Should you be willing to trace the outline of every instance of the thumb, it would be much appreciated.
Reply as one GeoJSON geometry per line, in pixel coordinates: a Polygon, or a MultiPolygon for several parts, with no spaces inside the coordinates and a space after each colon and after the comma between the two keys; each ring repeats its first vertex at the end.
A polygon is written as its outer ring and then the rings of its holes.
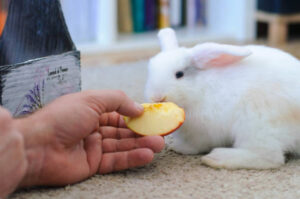
{"type": "Polygon", "coordinates": [[[144,109],[143,106],[135,102],[126,95],[123,91],[115,90],[91,90],[89,91],[85,91],[85,95],[87,98],[87,102],[92,103],[92,107],[97,109],[102,112],[100,113],[114,112],[114,111],[126,116],[134,117],[138,116],[142,114],[144,109]]]}

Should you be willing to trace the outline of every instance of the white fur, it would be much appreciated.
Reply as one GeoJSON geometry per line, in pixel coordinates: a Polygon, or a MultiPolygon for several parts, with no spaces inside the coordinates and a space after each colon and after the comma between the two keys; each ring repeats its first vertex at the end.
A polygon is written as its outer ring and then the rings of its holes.
{"type": "MultiPolygon", "coordinates": [[[[225,66],[215,67],[206,66],[200,69],[194,64],[195,56],[202,56],[198,53],[194,53],[196,49],[178,48],[162,52],[151,59],[149,65],[149,74],[145,92],[146,98],[152,101],[159,101],[164,100],[174,102],[185,109],[186,119],[181,128],[170,136],[173,140],[169,144],[172,149],[183,154],[196,154],[210,152],[209,154],[202,157],[202,163],[217,168],[239,169],[237,168],[260,169],[276,168],[284,164],[285,160],[284,154],[288,152],[300,155],[300,62],[292,56],[277,49],[261,46],[253,46],[231,47],[246,52],[251,52],[251,55],[245,53],[244,59],[235,61],[225,66]],[[185,76],[179,79],[175,77],[176,71],[185,71],[185,76]]],[[[220,45],[212,45],[202,44],[208,46],[206,50],[201,47],[203,53],[208,52],[217,53],[220,45]]],[[[222,53],[231,56],[237,56],[229,48],[228,52],[222,48],[222,53]]]]}
{"type": "Polygon", "coordinates": [[[162,51],[166,51],[171,50],[177,48],[178,48],[178,44],[175,32],[173,29],[169,28],[165,28],[161,30],[160,30],[158,34],[158,36],[162,50],[162,51]]]}

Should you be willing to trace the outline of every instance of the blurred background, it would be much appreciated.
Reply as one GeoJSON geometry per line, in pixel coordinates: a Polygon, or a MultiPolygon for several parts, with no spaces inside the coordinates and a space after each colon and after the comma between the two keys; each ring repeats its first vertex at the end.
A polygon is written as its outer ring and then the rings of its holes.
{"type": "MultiPolygon", "coordinates": [[[[104,64],[125,62],[148,58],[159,51],[159,45],[156,35],[158,30],[165,27],[173,27],[176,31],[180,44],[186,46],[194,45],[198,43],[212,41],[223,43],[242,44],[255,43],[278,47],[288,51],[300,58],[300,1],[296,0],[187,0],[61,0],[63,10],[70,33],[77,47],[82,53],[82,59],[83,65],[92,65],[100,60],[104,64]]],[[[0,33],[4,26],[8,8],[9,0],[1,0],[0,7],[0,33]]]]}

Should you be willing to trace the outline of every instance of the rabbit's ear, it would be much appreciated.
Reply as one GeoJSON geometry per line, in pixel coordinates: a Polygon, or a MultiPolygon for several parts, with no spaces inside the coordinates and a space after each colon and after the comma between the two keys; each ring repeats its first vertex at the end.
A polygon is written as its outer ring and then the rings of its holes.
{"type": "Polygon", "coordinates": [[[175,32],[173,29],[169,28],[165,28],[161,30],[160,30],[158,34],[158,39],[159,37],[160,44],[162,51],[166,51],[178,48],[178,44],[175,32]]]}
{"type": "Polygon", "coordinates": [[[200,68],[213,67],[220,67],[232,64],[237,62],[250,55],[251,51],[244,47],[229,45],[220,44],[214,43],[203,43],[205,44],[201,44],[197,45],[191,49],[192,53],[192,60],[196,67],[200,68]]]}

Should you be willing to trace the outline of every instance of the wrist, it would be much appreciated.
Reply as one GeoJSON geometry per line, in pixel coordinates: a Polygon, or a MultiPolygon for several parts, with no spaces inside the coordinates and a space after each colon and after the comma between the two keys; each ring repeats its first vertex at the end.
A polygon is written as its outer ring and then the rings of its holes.
{"type": "Polygon", "coordinates": [[[40,175],[42,171],[44,159],[45,144],[42,137],[43,133],[44,125],[30,116],[25,118],[19,119],[15,119],[15,125],[17,129],[22,135],[24,139],[24,145],[27,162],[28,164],[26,173],[23,179],[19,185],[20,188],[24,187],[28,187],[32,186],[39,185],[39,181],[40,175]]]}

